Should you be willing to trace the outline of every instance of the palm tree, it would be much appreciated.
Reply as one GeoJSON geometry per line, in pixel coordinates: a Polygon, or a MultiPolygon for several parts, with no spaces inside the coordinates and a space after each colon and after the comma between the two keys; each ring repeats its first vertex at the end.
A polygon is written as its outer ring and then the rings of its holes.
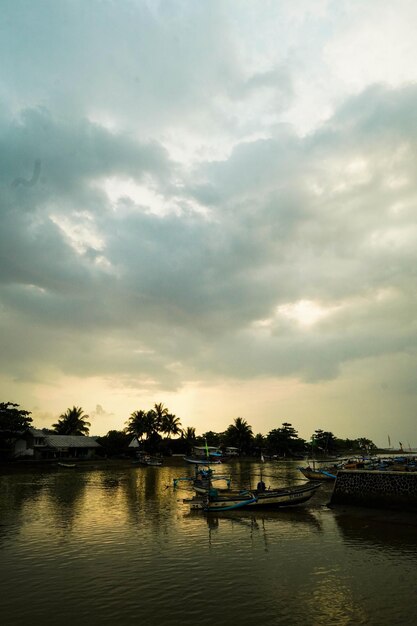
{"type": "Polygon", "coordinates": [[[170,439],[171,435],[175,436],[181,434],[181,424],[179,418],[172,414],[168,413],[163,417],[162,422],[162,426],[161,431],[167,435],[167,439],[170,439]]]}
{"type": "Polygon", "coordinates": [[[190,453],[192,449],[196,442],[196,432],[194,427],[187,427],[186,429],[182,431],[181,435],[184,440],[185,440],[187,448],[187,453],[190,453]]]}
{"type": "Polygon", "coordinates": [[[146,412],[142,410],[135,410],[130,416],[125,430],[129,434],[135,436],[139,440],[141,440],[147,430],[146,417],[146,412]]]}
{"type": "Polygon", "coordinates": [[[151,410],[154,416],[155,428],[158,431],[162,430],[163,426],[164,419],[169,413],[168,408],[164,407],[163,403],[155,403],[153,409],[151,410]]]}
{"type": "Polygon", "coordinates": [[[241,416],[234,419],[234,424],[230,425],[227,429],[224,437],[226,445],[235,446],[242,452],[247,453],[251,447],[253,440],[252,428],[241,416]]]}
{"type": "Polygon", "coordinates": [[[160,429],[160,423],[161,425],[160,419],[156,413],[153,408],[145,413],[144,420],[144,433],[148,440],[154,435],[159,433],[160,429]]]}
{"type": "Polygon", "coordinates": [[[84,414],[82,408],[73,406],[73,409],[68,408],[66,412],[60,416],[57,423],[52,425],[53,428],[56,433],[64,435],[82,435],[84,436],[89,434],[89,428],[91,425],[87,420],[89,416],[84,414]]]}

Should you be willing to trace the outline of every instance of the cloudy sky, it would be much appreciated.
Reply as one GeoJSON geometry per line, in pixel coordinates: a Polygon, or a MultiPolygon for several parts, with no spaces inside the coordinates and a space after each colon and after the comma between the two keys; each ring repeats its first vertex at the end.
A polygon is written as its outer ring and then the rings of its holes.
{"type": "Polygon", "coordinates": [[[131,412],[161,402],[196,431],[222,430],[240,415],[262,434],[289,420],[306,439],[319,427],[343,437],[367,436],[382,446],[390,440],[417,447],[416,413],[417,133],[417,5],[414,0],[195,0],[1,0],[0,37],[0,398],[31,410],[37,426],[47,426],[74,403],[90,415],[94,435],[123,427],[131,412]]]}

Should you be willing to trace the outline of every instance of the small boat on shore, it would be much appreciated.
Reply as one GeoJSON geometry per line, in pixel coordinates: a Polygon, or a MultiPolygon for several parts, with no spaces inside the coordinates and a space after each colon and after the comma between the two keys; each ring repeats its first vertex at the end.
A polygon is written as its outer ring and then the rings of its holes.
{"type": "Polygon", "coordinates": [[[59,462],[56,464],[60,467],[65,468],[75,468],[76,466],[76,464],[72,463],[59,462]]]}
{"type": "Polygon", "coordinates": [[[133,460],[133,464],[137,465],[150,466],[162,466],[163,464],[162,458],[154,456],[149,455],[145,454],[147,455],[140,455],[134,462],[133,460]]]}

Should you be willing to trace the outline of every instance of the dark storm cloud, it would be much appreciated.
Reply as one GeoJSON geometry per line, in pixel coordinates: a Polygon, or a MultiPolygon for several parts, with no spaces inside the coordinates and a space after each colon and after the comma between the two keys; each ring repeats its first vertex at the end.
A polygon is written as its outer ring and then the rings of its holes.
{"type": "MultiPolygon", "coordinates": [[[[133,332],[137,345],[155,350],[155,357],[112,359],[114,373],[139,369],[161,371],[161,360],[184,362],[185,369],[239,376],[296,374],[312,379],[333,376],[347,360],[410,348],[415,344],[408,292],[415,275],[415,248],[407,244],[407,229],[415,190],[409,158],[416,150],[414,136],[406,129],[414,124],[415,89],[400,91],[373,90],[352,101],[321,132],[303,141],[287,134],[238,147],[227,161],[200,166],[196,175],[214,190],[215,201],[209,204],[209,217],[189,213],[160,216],[147,212],[133,202],[121,199],[113,211],[102,191],[91,191],[88,182],[116,174],[140,180],[147,172],[165,195],[172,187],[169,179],[174,169],[161,148],[139,144],[85,122],[61,127],[44,112],[26,113],[23,122],[6,130],[3,145],[9,140],[15,148],[2,151],[9,156],[3,171],[3,188],[9,201],[2,209],[2,277],[9,286],[2,291],[3,310],[18,320],[38,326],[60,343],[59,332],[71,333],[74,347],[88,334],[88,358],[84,357],[82,366],[69,346],[54,352],[54,362],[80,373],[108,369],[93,364],[99,357],[103,333],[116,333],[119,343],[130,342],[133,332]],[[105,256],[111,269],[95,264],[95,255],[76,252],[56,225],[48,217],[51,208],[66,215],[87,210],[104,247],[96,253],[105,256]],[[318,323],[309,335],[274,312],[278,306],[301,299],[318,300],[324,307],[341,306],[341,310],[318,323]],[[10,187],[11,173],[18,170],[19,154],[26,155],[40,149],[44,172],[35,191],[10,187]],[[411,177],[404,188],[391,190],[385,184],[398,171],[411,177]],[[349,166],[353,159],[366,160],[366,176],[357,182],[349,166]],[[252,322],[273,317],[269,329],[258,334],[250,329],[252,322]],[[395,289],[394,302],[378,298],[378,291],[395,289]],[[381,128],[376,138],[375,124],[368,111],[377,111],[381,128]],[[404,208],[395,214],[392,203],[404,202],[404,208]],[[351,108],[353,117],[338,128],[341,117],[347,118],[351,108]],[[397,320],[402,314],[405,324],[398,333],[397,320]],[[45,148],[38,137],[46,132],[45,148]],[[317,196],[314,184],[322,188],[317,196]]],[[[193,196],[202,202],[205,192],[181,187],[182,202],[193,196]]],[[[31,344],[40,358],[39,345],[31,344]]]]}

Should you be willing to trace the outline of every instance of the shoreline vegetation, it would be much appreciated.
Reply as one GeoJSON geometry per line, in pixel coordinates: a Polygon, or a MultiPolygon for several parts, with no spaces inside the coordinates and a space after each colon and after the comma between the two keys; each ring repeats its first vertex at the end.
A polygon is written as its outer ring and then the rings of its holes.
{"type": "MultiPolygon", "coordinates": [[[[238,456],[257,459],[297,460],[308,457],[320,460],[328,457],[369,455],[374,454],[407,454],[400,441],[398,449],[380,449],[367,437],[349,438],[343,439],[328,431],[317,428],[308,440],[301,438],[291,423],[286,422],[264,434],[260,433],[254,434],[252,427],[244,418],[238,417],[222,432],[208,431],[197,436],[195,427],[182,427],[180,419],[161,403],[157,403],[149,410],[137,410],[131,413],[122,430],[110,430],[106,435],[91,437],[89,417],[81,407],[74,406],[66,410],[50,428],[39,429],[34,426],[30,411],[22,409],[15,403],[3,401],[0,405],[0,463],[17,461],[14,449],[18,440],[28,435],[45,437],[60,435],[93,439],[99,444],[92,459],[76,459],[84,464],[90,462],[100,462],[106,460],[131,460],[138,450],[174,459],[191,454],[194,446],[205,446],[216,447],[226,455],[227,448],[234,448],[238,456]]],[[[40,459],[20,457],[18,463],[53,463],[58,458],[40,459]]]]}

